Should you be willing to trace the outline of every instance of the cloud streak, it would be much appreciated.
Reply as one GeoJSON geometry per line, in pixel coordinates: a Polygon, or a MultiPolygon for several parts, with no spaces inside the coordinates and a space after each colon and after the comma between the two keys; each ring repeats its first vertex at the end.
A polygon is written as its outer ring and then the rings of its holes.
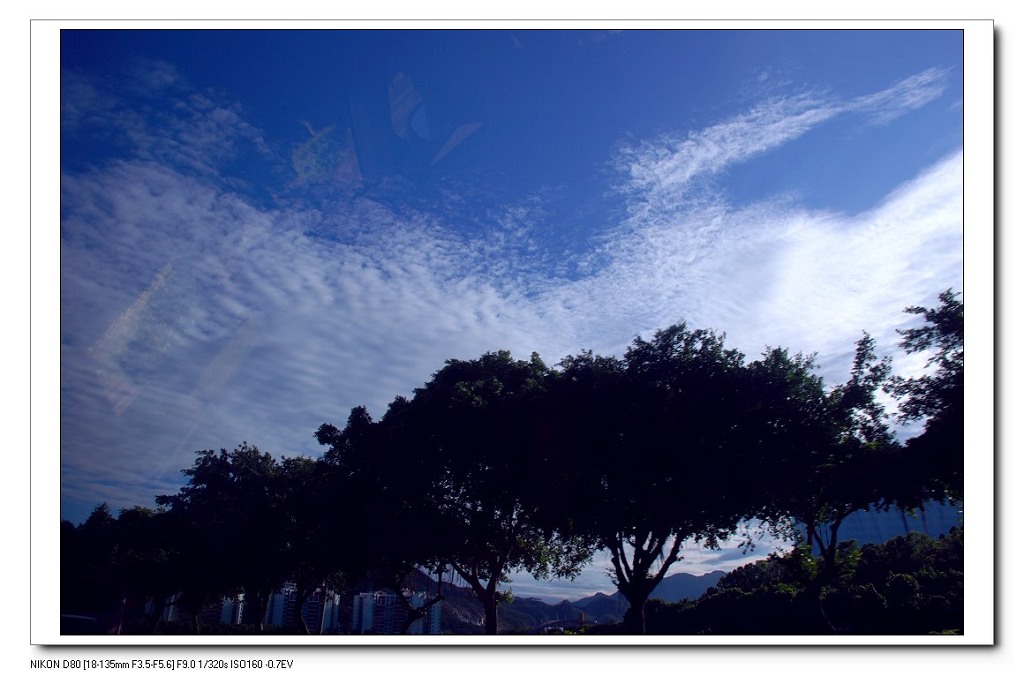
{"type": "Polygon", "coordinates": [[[936,99],[944,92],[945,73],[937,69],[929,69],[899,82],[882,91],[846,101],[805,93],[773,98],[722,122],[682,135],[671,134],[655,140],[624,146],[616,164],[628,176],[623,188],[632,201],[633,212],[643,221],[664,213],[674,213],[689,205],[700,203],[711,189],[708,184],[710,180],[730,167],[766,153],[798,138],[815,128],[841,115],[850,113],[868,116],[873,124],[885,124],[936,99]]]}
{"type": "Polygon", "coordinates": [[[866,114],[875,125],[885,125],[909,112],[920,108],[940,97],[944,93],[947,76],[946,70],[931,68],[895,83],[891,87],[877,93],[854,99],[848,107],[849,111],[866,114]]]}

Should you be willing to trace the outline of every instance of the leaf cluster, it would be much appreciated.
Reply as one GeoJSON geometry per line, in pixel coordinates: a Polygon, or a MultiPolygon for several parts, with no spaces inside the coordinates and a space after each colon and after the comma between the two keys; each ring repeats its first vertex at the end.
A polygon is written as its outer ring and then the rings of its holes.
{"type": "Polygon", "coordinates": [[[738,568],[727,575],[700,599],[672,604],[652,602],[648,633],[720,635],[829,634],[859,635],[963,633],[963,528],[954,528],[935,539],[916,532],[881,544],[843,543],[840,553],[841,572],[825,585],[820,582],[824,561],[805,546],[738,568]]]}

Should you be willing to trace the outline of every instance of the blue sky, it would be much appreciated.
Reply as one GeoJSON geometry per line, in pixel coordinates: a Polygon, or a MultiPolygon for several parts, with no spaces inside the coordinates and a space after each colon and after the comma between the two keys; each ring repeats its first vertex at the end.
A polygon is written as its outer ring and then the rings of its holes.
{"type": "MultiPolygon", "coordinates": [[[[177,490],[196,450],[252,443],[277,455],[321,454],[313,433],[322,422],[343,423],[351,407],[365,404],[376,419],[396,395],[409,395],[449,358],[475,358],[487,350],[508,349],[523,359],[536,350],[550,364],[581,349],[620,355],[632,338],[682,320],[727,333],[727,342],[754,358],[768,345],[817,354],[826,380],[841,383],[863,330],[908,373],[921,367],[896,348],[896,328],[915,324],[903,307],[933,304],[940,290],[964,288],[962,33],[951,30],[582,31],[497,29],[484,31],[63,31],[61,44],[60,387],[61,517],[79,522],[102,500],[118,510],[177,490]]],[[[733,546],[719,553],[692,549],[678,569],[697,573],[736,566],[733,546]]],[[[580,594],[609,589],[600,568],[582,577],[580,594]]]]}

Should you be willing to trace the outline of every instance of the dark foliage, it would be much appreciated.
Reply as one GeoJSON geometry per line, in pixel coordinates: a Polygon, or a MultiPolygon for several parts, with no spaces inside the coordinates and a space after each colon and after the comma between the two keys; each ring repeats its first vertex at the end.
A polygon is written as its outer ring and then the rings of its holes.
{"type": "Polygon", "coordinates": [[[924,316],[923,326],[898,331],[904,336],[901,346],[910,353],[929,353],[928,366],[932,369],[930,374],[912,378],[894,377],[888,386],[889,391],[901,398],[900,419],[904,422],[925,420],[923,434],[908,441],[904,456],[907,471],[920,474],[918,478],[908,484],[907,495],[901,503],[912,507],[916,499],[950,497],[958,501],[963,498],[964,434],[964,306],[959,294],[948,290],[939,295],[940,307],[933,309],[917,306],[906,309],[908,313],[924,316]]]}
{"type": "Polygon", "coordinates": [[[851,635],[963,633],[963,529],[955,528],[936,539],[917,533],[893,539],[881,545],[841,544],[837,562],[839,569],[826,584],[819,581],[825,564],[804,545],[783,556],[775,556],[736,569],[698,600],[669,603],[652,600],[648,624],[648,634],[739,635],[851,635]]]}

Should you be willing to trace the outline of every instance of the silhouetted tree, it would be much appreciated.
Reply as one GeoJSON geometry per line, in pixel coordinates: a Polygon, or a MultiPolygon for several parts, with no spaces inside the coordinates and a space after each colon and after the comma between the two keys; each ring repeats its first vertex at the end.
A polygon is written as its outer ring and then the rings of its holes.
{"type": "Polygon", "coordinates": [[[157,497],[157,504],[168,507],[186,523],[200,542],[198,551],[207,556],[201,560],[208,574],[204,598],[244,591],[253,624],[262,632],[269,599],[288,577],[287,518],[278,486],[279,465],[269,453],[261,453],[257,447],[244,443],[230,452],[225,449],[200,451],[193,466],[183,471],[190,479],[177,495],[157,497]]]}
{"type": "Polygon", "coordinates": [[[360,524],[361,518],[356,518],[334,465],[324,460],[299,456],[283,458],[277,468],[275,484],[282,525],[284,575],[294,583],[295,595],[293,623],[300,633],[308,634],[312,631],[303,614],[303,605],[317,591],[337,590],[347,586],[352,580],[349,558],[362,552],[352,541],[352,529],[360,524]]]}
{"type": "Polygon", "coordinates": [[[771,349],[750,365],[756,384],[758,444],[762,450],[762,518],[780,524],[792,519],[804,526],[808,544],[816,547],[824,560],[824,577],[828,577],[835,564],[840,525],[853,513],[893,501],[903,489],[898,477],[897,446],[878,395],[890,372],[889,359],[876,357],[874,340],[866,334],[858,341],[848,382],[826,391],[822,379],[813,373],[814,357],[790,356],[785,350],[771,349]]]}
{"type": "Polygon", "coordinates": [[[581,527],[611,552],[615,584],[630,604],[625,617],[625,630],[634,633],[645,632],[645,607],[651,593],[681,555],[682,543],[689,538],[713,547],[734,532],[739,522],[754,508],[753,490],[744,482],[751,449],[744,447],[746,406],[743,357],[739,352],[725,347],[724,338],[709,330],[691,330],[682,323],[657,332],[650,340],[636,338],[620,363],[586,353],[563,361],[562,394],[574,402],[565,405],[563,446],[575,455],[570,466],[577,480],[573,502],[581,527]],[[724,465],[736,476],[726,475],[724,465]]]}
{"type": "Polygon", "coordinates": [[[104,502],[96,506],[85,521],[76,527],[70,523],[62,526],[61,570],[62,574],[61,611],[68,613],[82,613],[100,617],[102,622],[112,624],[116,621],[121,593],[114,572],[114,556],[117,545],[117,521],[111,513],[108,504],[104,502]]]}
{"type": "Polygon", "coordinates": [[[178,578],[175,573],[174,558],[177,550],[170,532],[168,513],[140,506],[120,510],[116,525],[116,547],[113,559],[113,571],[121,590],[121,608],[116,631],[121,634],[126,616],[126,609],[131,599],[141,604],[150,598],[158,617],[168,598],[174,594],[178,587],[178,578]]]}
{"type": "Polygon", "coordinates": [[[418,440],[406,413],[410,402],[398,396],[381,422],[375,423],[363,406],[352,409],[344,429],[340,430],[329,424],[322,425],[317,433],[319,441],[329,448],[324,457],[338,504],[332,514],[343,523],[346,552],[340,566],[350,578],[369,579],[373,585],[390,590],[405,604],[407,619],[404,632],[435,603],[443,599],[440,590],[422,606],[414,607],[404,591],[407,579],[418,569],[434,570],[440,565],[439,555],[442,545],[440,516],[427,496],[433,470],[417,457],[423,455],[414,447],[418,440]]]}
{"type": "Polygon", "coordinates": [[[889,385],[890,391],[901,399],[900,420],[905,423],[924,420],[924,433],[907,441],[907,470],[928,475],[918,493],[918,498],[942,498],[948,496],[958,500],[963,498],[964,434],[964,306],[959,294],[947,289],[939,295],[940,305],[933,309],[917,306],[907,308],[905,312],[924,316],[924,326],[898,330],[903,338],[900,346],[909,353],[931,353],[926,365],[933,370],[928,374],[912,378],[894,378],[889,385]]]}
{"type": "Polygon", "coordinates": [[[502,595],[498,588],[512,570],[525,570],[537,577],[574,575],[590,557],[590,549],[574,538],[563,536],[543,523],[542,503],[537,495],[538,484],[546,475],[537,442],[538,413],[541,409],[549,370],[535,353],[529,362],[514,360],[507,351],[486,354],[476,361],[449,360],[426,385],[416,390],[412,401],[399,407],[406,432],[406,459],[421,476],[421,499],[434,513],[437,532],[432,536],[439,560],[453,568],[469,585],[485,609],[485,633],[497,633],[497,604],[502,595]]]}

